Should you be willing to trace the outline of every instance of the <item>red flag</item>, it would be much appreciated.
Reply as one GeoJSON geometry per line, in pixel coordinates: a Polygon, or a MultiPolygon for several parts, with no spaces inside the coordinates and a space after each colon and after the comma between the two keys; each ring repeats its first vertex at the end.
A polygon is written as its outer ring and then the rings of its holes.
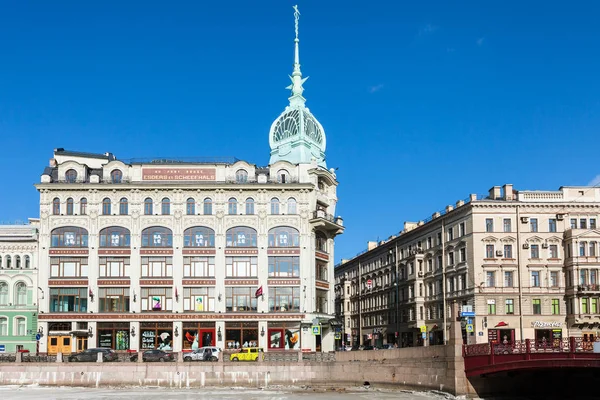
{"type": "Polygon", "coordinates": [[[89,297],[93,297],[93,293],[91,287],[89,290],[89,297]]]}
{"type": "Polygon", "coordinates": [[[178,294],[178,289],[176,285],[175,290],[175,297],[178,298],[179,297],[178,294]]]}
{"type": "Polygon", "coordinates": [[[263,295],[263,288],[264,287],[260,286],[255,293],[255,298],[257,298],[263,295]]]}

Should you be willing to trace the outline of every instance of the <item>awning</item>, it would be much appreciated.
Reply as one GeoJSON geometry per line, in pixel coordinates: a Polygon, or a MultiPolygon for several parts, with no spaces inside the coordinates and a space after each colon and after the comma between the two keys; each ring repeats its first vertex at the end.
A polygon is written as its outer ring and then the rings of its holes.
{"type": "Polygon", "coordinates": [[[88,331],[70,331],[69,334],[76,337],[88,337],[89,335],[88,331]]]}
{"type": "Polygon", "coordinates": [[[498,327],[504,327],[508,326],[508,323],[504,322],[505,321],[501,321],[495,325],[496,329],[498,327]]]}
{"type": "Polygon", "coordinates": [[[336,319],[330,319],[329,322],[330,326],[335,327],[342,327],[342,322],[336,319]]]}

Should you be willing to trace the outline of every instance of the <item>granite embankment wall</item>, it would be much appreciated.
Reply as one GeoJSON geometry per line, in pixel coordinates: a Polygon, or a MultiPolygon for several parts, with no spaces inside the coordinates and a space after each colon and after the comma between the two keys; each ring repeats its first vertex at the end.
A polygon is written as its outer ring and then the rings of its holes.
{"type": "Polygon", "coordinates": [[[214,386],[232,386],[265,387],[276,385],[340,386],[361,385],[367,380],[371,385],[394,385],[426,389],[442,390],[454,394],[473,394],[472,389],[464,376],[464,368],[460,351],[453,346],[426,347],[371,351],[337,352],[336,357],[337,361],[324,363],[308,362],[276,363],[265,362],[253,363],[231,363],[227,362],[211,363],[4,363],[0,365],[0,385],[31,384],[47,385],[104,387],[109,386],[156,386],[178,388],[214,386]]]}

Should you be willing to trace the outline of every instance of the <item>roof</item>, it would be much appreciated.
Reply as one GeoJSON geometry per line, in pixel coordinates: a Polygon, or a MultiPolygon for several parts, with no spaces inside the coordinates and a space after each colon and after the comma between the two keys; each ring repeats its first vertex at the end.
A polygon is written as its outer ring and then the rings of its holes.
{"type": "Polygon", "coordinates": [[[57,148],[53,151],[55,155],[70,156],[88,158],[93,158],[104,159],[110,161],[116,160],[116,157],[111,153],[105,153],[101,154],[97,153],[92,153],[72,151],[65,150],[64,148],[57,148]]]}

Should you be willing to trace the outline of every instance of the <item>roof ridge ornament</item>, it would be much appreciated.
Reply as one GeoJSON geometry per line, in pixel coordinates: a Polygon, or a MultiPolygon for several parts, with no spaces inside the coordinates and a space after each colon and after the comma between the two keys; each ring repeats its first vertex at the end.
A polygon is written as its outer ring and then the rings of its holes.
{"type": "Polygon", "coordinates": [[[293,6],[295,22],[295,41],[294,68],[291,76],[289,76],[292,84],[285,88],[291,90],[292,94],[289,99],[291,106],[304,106],[306,99],[302,95],[304,90],[303,83],[310,77],[302,78],[299,57],[299,21],[300,13],[297,5],[293,6]]]}

